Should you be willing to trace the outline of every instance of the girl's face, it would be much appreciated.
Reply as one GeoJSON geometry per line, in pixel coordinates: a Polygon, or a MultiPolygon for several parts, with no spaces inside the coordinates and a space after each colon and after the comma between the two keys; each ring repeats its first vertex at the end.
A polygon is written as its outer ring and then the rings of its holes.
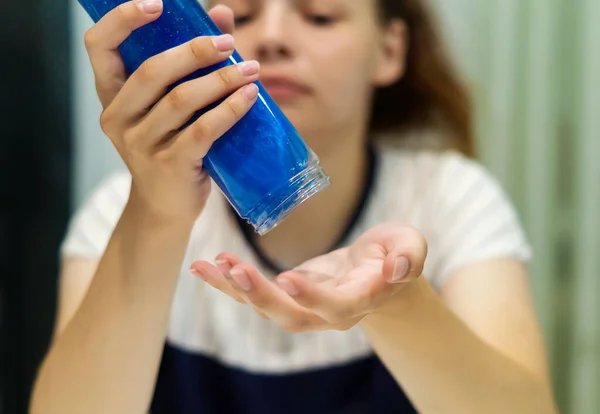
{"type": "Polygon", "coordinates": [[[369,119],[371,97],[375,87],[387,86],[396,82],[402,74],[404,63],[405,35],[404,24],[400,21],[394,21],[384,28],[378,17],[378,0],[219,0],[210,5],[225,4],[232,9],[236,18],[236,48],[245,60],[259,60],[261,64],[261,82],[311,146],[325,150],[336,143],[326,142],[360,131],[362,135],[369,119]]]}

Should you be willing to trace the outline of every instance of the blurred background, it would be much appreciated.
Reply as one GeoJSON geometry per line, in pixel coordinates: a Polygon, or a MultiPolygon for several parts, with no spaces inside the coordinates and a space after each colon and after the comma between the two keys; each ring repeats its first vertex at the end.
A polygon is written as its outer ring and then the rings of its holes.
{"type": "MultiPolygon", "coordinates": [[[[531,285],[550,351],[556,395],[563,414],[600,414],[600,199],[600,24],[600,0],[429,0],[438,14],[444,38],[476,99],[480,159],[501,180],[517,205],[536,254],[531,270],[531,285]]],[[[95,95],[92,73],[83,46],[83,35],[92,22],[74,0],[22,0],[5,3],[0,18],[0,81],[4,98],[0,101],[0,195],[0,263],[2,271],[0,282],[0,414],[25,413],[33,375],[48,345],[54,314],[58,267],[57,250],[70,214],[108,173],[122,166],[111,145],[99,129],[100,106],[95,95]]]]}

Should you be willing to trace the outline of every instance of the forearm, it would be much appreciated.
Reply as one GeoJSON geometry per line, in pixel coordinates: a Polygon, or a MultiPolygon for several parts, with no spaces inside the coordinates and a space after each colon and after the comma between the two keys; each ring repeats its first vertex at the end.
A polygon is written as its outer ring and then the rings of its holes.
{"type": "Polygon", "coordinates": [[[553,401],[546,384],[517,363],[486,344],[469,329],[452,311],[447,308],[425,280],[421,279],[400,293],[389,306],[365,318],[362,325],[376,351],[391,373],[407,393],[419,411],[424,414],[437,413],[452,414],[508,413],[521,414],[554,413],[553,401]]]}
{"type": "Polygon", "coordinates": [[[31,412],[49,414],[90,413],[146,413],[149,404],[163,347],[171,302],[192,223],[162,224],[128,205],[115,230],[87,294],[74,317],[52,346],[40,370],[32,397],[31,412]]]}

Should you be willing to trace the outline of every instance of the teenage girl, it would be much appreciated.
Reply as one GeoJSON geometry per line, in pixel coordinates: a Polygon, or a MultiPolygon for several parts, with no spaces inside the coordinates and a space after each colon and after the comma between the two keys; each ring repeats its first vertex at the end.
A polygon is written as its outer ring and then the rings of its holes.
{"type": "Polygon", "coordinates": [[[55,338],[37,377],[31,408],[32,414],[233,413],[281,414],[380,413],[533,414],[554,412],[543,343],[527,289],[526,263],[531,253],[513,208],[496,181],[472,157],[473,140],[467,94],[446,60],[424,0],[228,0],[211,10],[212,19],[229,35],[198,38],[150,59],[128,77],[117,48],[133,30],[158,18],[163,10],[161,0],[134,0],[110,12],[86,34],[85,41],[95,74],[98,95],[104,108],[100,123],[129,169],[110,178],[75,215],[62,249],[63,263],[55,338]],[[255,104],[259,78],[320,159],[333,185],[304,204],[270,234],[260,238],[236,215],[199,166],[212,144],[255,104]],[[248,61],[185,83],[166,94],[167,87],[188,74],[228,58],[235,46],[248,61]],[[199,109],[227,95],[226,100],[181,132],[180,128],[199,109]]]}

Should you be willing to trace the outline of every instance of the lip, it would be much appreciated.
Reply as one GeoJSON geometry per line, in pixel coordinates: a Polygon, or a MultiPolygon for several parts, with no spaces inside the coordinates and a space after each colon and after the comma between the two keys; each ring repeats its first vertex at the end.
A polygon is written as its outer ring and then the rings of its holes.
{"type": "Polygon", "coordinates": [[[289,76],[279,75],[270,75],[261,75],[260,81],[271,97],[276,100],[290,100],[301,96],[309,92],[309,88],[305,85],[289,76]]]}

